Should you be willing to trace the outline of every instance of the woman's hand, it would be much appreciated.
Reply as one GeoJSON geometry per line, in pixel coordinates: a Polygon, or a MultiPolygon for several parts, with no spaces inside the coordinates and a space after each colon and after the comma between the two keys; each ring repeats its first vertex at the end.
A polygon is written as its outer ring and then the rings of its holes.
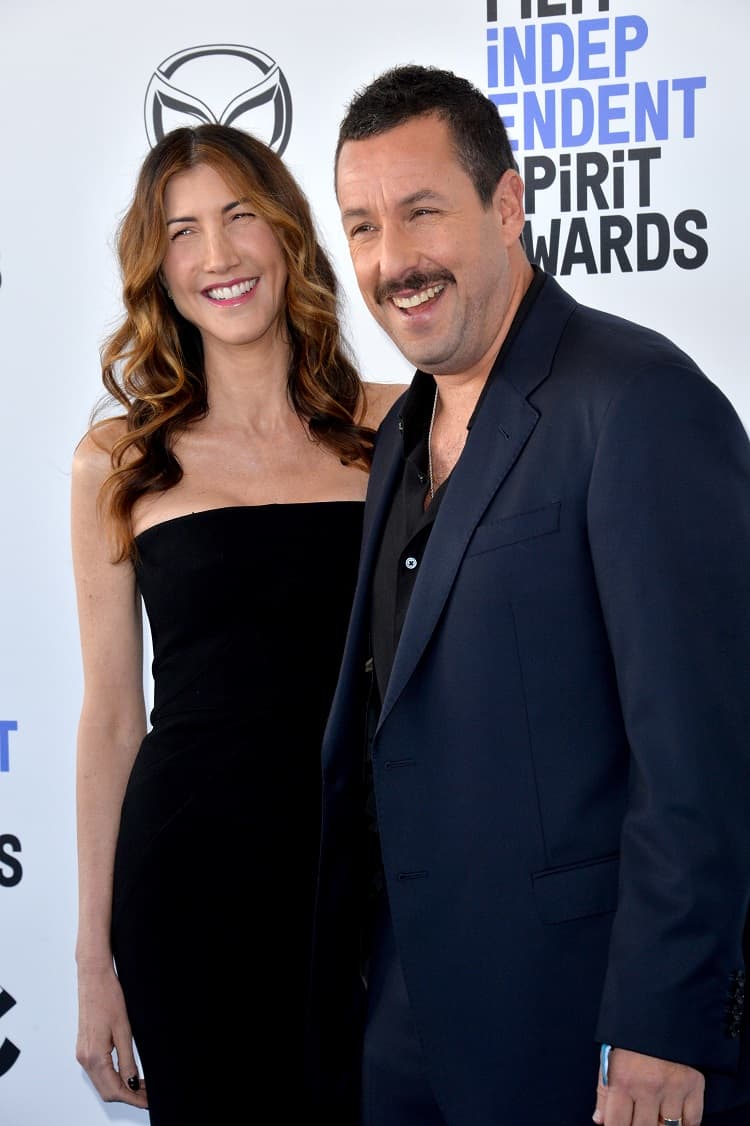
{"type": "Polygon", "coordinates": [[[134,1053],[132,1034],[122,991],[113,966],[107,968],[79,969],[79,1025],[76,1052],[76,1057],[104,1102],[121,1102],[144,1109],[148,1107],[146,1089],[139,1075],[134,1053]],[[116,1065],[112,1051],[116,1052],[116,1065]]]}

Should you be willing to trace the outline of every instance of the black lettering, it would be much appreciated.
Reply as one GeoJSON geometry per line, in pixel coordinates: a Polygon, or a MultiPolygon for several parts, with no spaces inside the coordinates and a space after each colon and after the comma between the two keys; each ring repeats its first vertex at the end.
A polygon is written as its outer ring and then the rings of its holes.
{"type": "Polygon", "coordinates": [[[524,225],[523,236],[523,243],[529,260],[534,264],[540,266],[547,273],[556,274],[559,251],[561,219],[552,219],[550,225],[549,244],[543,235],[534,242],[531,223],[527,220],[524,225]]]}
{"type": "Polygon", "coordinates": [[[628,160],[638,161],[639,191],[638,206],[650,206],[651,170],[651,161],[661,157],[661,148],[645,148],[628,150],[628,160]]]}
{"type": "Polygon", "coordinates": [[[588,192],[591,191],[596,205],[600,211],[608,208],[608,203],[601,187],[602,182],[607,179],[609,172],[609,166],[607,158],[601,153],[592,151],[585,153],[578,154],[576,162],[577,184],[576,199],[578,211],[586,211],[588,192]]]}
{"type": "Polygon", "coordinates": [[[559,160],[560,198],[560,209],[564,212],[571,212],[571,174],[570,169],[571,159],[570,154],[561,154],[559,160]]]}
{"type": "Polygon", "coordinates": [[[633,230],[632,224],[626,216],[622,215],[600,217],[600,247],[601,273],[612,273],[612,257],[614,253],[622,273],[631,272],[633,268],[625,249],[632,239],[633,230]]]}
{"type": "Polygon", "coordinates": [[[636,218],[637,240],[637,268],[639,272],[653,271],[663,268],[669,258],[670,240],[670,230],[668,222],[664,215],[657,213],[639,213],[636,218]],[[655,252],[652,256],[648,253],[651,232],[655,235],[655,252]]]}
{"type": "Polygon", "coordinates": [[[706,216],[703,212],[696,210],[685,210],[677,215],[674,225],[674,233],[678,239],[694,249],[695,255],[687,255],[684,250],[678,248],[673,251],[674,262],[682,269],[696,269],[704,265],[708,257],[708,246],[705,240],[688,227],[688,223],[700,230],[706,230],[708,225],[706,216]]]}
{"type": "Polygon", "coordinates": [[[624,157],[624,150],[613,150],[612,157],[613,196],[612,203],[613,208],[620,209],[624,207],[625,196],[624,195],[624,169],[623,165],[624,157]]]}
{"type": "Polygon", "coordinates": [[[596,249],[592,241],[594,230],[583,216],[575,216],[564,224],[560,218],[551,219],[547,233],[535,231],[530,220],[525,221],[521,239],[529,260],[549,274],[569,275],[575,266],[583,266],[588,274],[610,274],[618,270],[623,273],[661,271],[672,259],[680,269],[698,269],[708,259],[708,243],[697,231],[706,230],[708,225],[705,214],[697,210],[686,210],[677,215],[671,227],[667,215],[655,212],[642,212],[631,218],[624,213],[599,215],[598,230],[599,241],[596,249]],[[672,250],[673,232],[675,240],[684,244],[672,250]]]}
{"type": "Polygon", "coordinates": [[[589,274],[598,272],[593,249],[584,218],[573,218],[571,222],[561,269],[561,275],[570,274],[574,265],[583,264],[589,274]],[[580,241],[580,248],[577,246],[580,241]]]}
{"type": "MultiPolygon", "coordinates": [[[[541,18],[548,16],[566,15],[566,4],[560,0],[556,2],[549,0],[537,0],[537,16],[541,18]]],[[[521,19],[533,18],[532,5],[532,0],[521,0],[521,19]]],[[[488,0],[488,21],[492,22],[497,20],[497,7],[496,0],[488,0]],[[491,3],[495,14],[492,18],[489,14],[491,3]]],[[[571,0],[570,15],[582,15],[583,7],[583,0],[571,0]]],[[[598,12],[609,12],[609,0],[598,0],[598,12]]]]}
{"type": "Polygon", "coordinates": [[[546,189],[553,183],[556,177],[556,167],[554,162],[551,158],[544,156],[526,157],[524,161],[525,209],[527,216],[535,213],[535,196],[537,191],[546,189]]]}
{"type": "Polygon", "coordinates": [[[14,856],[8,855],[8,850],[15,852],[21,852],[21,844],[17,837],[9,834],[2,834],[0,838],[0,886],[9,887],[16,886],[21,880],[23,871],[20,863],[14,856]],[[3,872],[3,865],[10,870],[10,876],[3,872]]]}

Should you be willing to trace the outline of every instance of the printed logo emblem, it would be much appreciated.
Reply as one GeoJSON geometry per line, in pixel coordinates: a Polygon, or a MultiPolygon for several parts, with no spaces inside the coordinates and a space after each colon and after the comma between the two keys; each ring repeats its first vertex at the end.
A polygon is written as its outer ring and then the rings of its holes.
{"type": "MultiPolygon", "coordinates": [[[[14,1064],[20,1054],[20,1050],[9,1039],[5,1039],[0,1042],[0,1076],[6,1074],[14,1064]]],[[[16,1003],[13,997],[6,991],[0,987],[0,1017],[3,1017],[16,1003]]]]}
{"type": "Polygon", "coordinates": [[[238,45],[200,45],[177,52],[159,64],[148,85],[144,108],[145,124],[149,142],[153,147],[168,131],[181,126],[202,123],[221,123],[243,129],[263,140],[280,155],[284,152],[290,136],[292,120],[292,102],[288,83],[277,63],[265,53],[255,48],[238,45]]]}

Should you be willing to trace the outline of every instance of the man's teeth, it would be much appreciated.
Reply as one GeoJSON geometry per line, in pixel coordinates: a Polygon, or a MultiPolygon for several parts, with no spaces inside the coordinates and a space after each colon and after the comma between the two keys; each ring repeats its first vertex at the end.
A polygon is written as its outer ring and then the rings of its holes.
{"type": "Polygon", "coordinates": [[[257,279],[252,280],[247,280],[230,286],[218,287],[213,289],[207,290],[207,295],[214,300],[226,300],[239,297],[250,291],[255,286],[257,279]]]}
{"type": "Polygon", "coordinates": [[[392,300],[397,307],[402,309],[414,307],[426,302],[440,293],[445,287],[442,283],[440,285],[429,287],[419,293],[409,297],[400,297],[394,296],[392,300]]]}

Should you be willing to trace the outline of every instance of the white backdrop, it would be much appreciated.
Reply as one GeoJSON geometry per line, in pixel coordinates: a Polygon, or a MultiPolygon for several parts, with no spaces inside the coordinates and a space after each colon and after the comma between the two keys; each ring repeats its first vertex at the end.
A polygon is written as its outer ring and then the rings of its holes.
{"type": "MultiPolygon", "coordinates": [[[[746,0],[471,0],[434,0],[430,7],[394,0],[343,7],[339,0],[244,5],[233,15],[198,0],[133,0],[121,10],[90,0],[0,0],[0,368],[2,375],[0,466],[2,645],[0,649],[0,1123],[4,1126],[99,1126],[146,1121],[142,1113],[100,1103],[75,1061],[75,935],[74,746],[81,682],[68,530],[69,470],[72,452],[100,390],[97,349],[118,315],[118,283],[112,248],[114,232],[149,144],[143,112],[159,93],[216,118],[244,89],[279,80],[262,74],[263,57],[277,62],[290,94],[291,126],[284,156],[310,197],[346,292],[349,331],[366,378],[407,381],[412,371],[368,318],[354,283],[333,197],[331,161],[339,119],[353,91],[388,66],[411,61],[453,68],[495,97],[518,144],[518,161],[534,185],[531,239],[548,245],[559,221],[560,252],[554,269],[575,297],[663,330],[690,353],[733,401],[747,426],[750,414],[745,338],[748,155],[743,72],[750,20],[746,0]],[[602,223],[622,243],[619,256],[601,247],[602,223]],[[180,54],[201,46],[210,48],[190,60],[180,54]],[[163,62],[172,77],[152,77],[163,62]],[[219,44],[237,48],[233,54],[216,54],[219,44]]],[[[274,116],[267,104],[234,120],[269,140],[274,116]]],[[[165,108],[166,128],[186,119],[165,108]]],[[[190,1030],[186,1030],[186,1066],[191,1067],[190,1030]]]]}

